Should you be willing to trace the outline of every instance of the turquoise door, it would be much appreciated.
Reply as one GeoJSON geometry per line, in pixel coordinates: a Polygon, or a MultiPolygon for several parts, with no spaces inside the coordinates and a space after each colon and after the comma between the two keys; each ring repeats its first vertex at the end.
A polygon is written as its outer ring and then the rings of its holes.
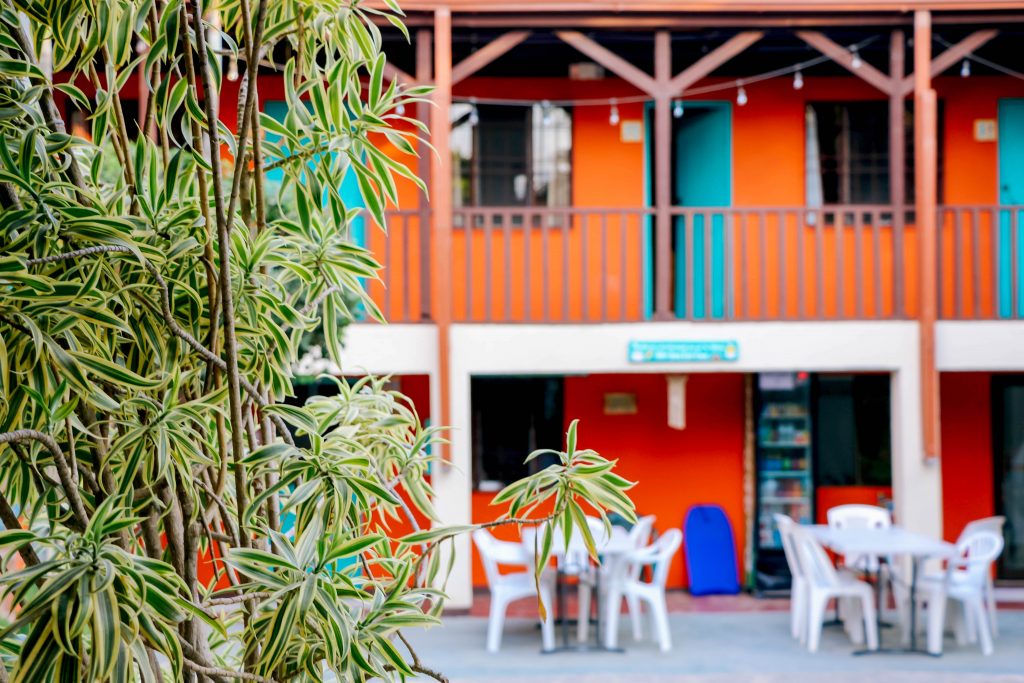
{"type": "Polygon", "coordinates": [[[1019,207],[1024,206],[1024,99],[1000,99],[998,112],[1000,205],[1014,207],[1013,209],[1000,211],[999,256],[998,269],[998,312],[1000,317],[1024,317],[1024,288],[1021,283],[1024,278],[1024,213],[1019,207]],[[1014,281],[1014,258],[1017,265],[1016,281],[1014,281]],[[1016,213],[1016,235],[1012,234],[1014,230],[1014,213],[1016,213]],[[1012,302],[1016,297],[1016,311],[1012,302]]]}
{"type": "MultiPolygon", "coordinates": [[[[682,116],[673,120],[673,204],[684,207],[728,207],[731,203],[731,108],[729,102],[686,103],[682,116]]],[[[722,215],[706,216],[699,213],[691,217],[679,216],[674,219],[675,311],[678,318],[720,319],[726,316],[725,284],[724,219],[722,215]]]]}

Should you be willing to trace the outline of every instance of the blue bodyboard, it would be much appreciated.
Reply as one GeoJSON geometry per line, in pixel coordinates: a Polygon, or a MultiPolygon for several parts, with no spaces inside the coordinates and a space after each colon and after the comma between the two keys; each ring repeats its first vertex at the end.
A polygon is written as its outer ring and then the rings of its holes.
{"type": "Polygon", "coordinates": [[[691,594],[696,595],[723,594],[737,594],[740,590],[733,530],[724,510],[719,505],[698,505],[690,508],[684,522],[685,556],[691,594]]]}

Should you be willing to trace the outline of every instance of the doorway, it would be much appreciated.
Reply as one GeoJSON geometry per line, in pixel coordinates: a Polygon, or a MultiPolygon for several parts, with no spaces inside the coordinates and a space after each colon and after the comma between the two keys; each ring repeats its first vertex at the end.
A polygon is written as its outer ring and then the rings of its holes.
{"type": "Polygon", "coordinates": [[[996,514],[1005,516],[1004,536],[1005,547],[998,564],[997,576],[1001,579],[1024,580],[1024,375],[994,376],[992,387],[993,425],[994,485],[996,514]]]}
{"type": "MultiPolygon", "coordinates": [[[[1017,207],[1024,204],[1024,98],[1007,98],[999,100],[998,121],[999,190],[1000,205],[1017,207]]],[[[1024,317],[1024,288],[1021,283],[1024,278],[1021,267],[1013,268],[1014,258],[1017,264],[1024,263],[1024,212],[1019,209],[1000,209],[998,276],[998,316],[1003,317],[1024,317]],[[1018,273],[1014,282],[1014,270],[1018,273]],[[1014,222],[1014,211],[1018,214],[1014,222]],[[1016,235],[1012,234],[1016,224],[1016,235]]]]}
{"type": "MultiPolygon", "coordinates": [[[[727,102],[685,102],[673,106],[672,133],[671,185],[673,206],[709,208],[730,206],[732,201],[732,175],[731,104],[727,102]]],[[[674,216],[672,237],[674,282],[673,287],[674,311],[678,318],[720,319],[726,316],[725,277],[725,233],[723,215],[696,214],[674,216]]],[[[654,153],[651,149],[650,177],[654,178],[654,153]]],[[[653,110],[649,110],[648,125],[653,127],[653,110]]]]}

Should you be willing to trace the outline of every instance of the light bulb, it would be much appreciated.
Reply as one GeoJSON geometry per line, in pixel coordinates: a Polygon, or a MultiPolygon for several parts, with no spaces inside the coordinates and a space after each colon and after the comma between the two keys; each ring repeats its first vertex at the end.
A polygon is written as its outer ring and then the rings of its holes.
{"type": "Polygon", "coordinates": [[[549,126],[553,117],[551,112],[552,106],[550,102],[545,99],[542,103],[542,124],[545,126],[549,126]]]}
{"type": "Polygon", "coordinates": [[[674,103],[672,112],[674,118],[678,119],[683,117],[684,112],[684,108],[683,104],[681,100],[676,100],[674,103]]]}
{"type": "Polygon", "coordinates": [[[404,103],[400,103],[396,106],[395,110],[395,113],[400,116],[402,116],[405,114],[406,110],[404,103]]]}
{"type": "Polygon", "coordinates": [[[609,116],[609,123],[614,126],[619,124],[620,120],[619,112],[617,106],[616,100],[612,99],[609,116]]]}
{"type": "Polygon", "coordinates": [[[857,46],[854,46],[851,48],[852,58],[851,64],[853,68],[857,69],[861,67],[863,63],[860,57],[859,52],[857,46]]]}
{"type": "Polygon", "coordinates": [[[960,75],[963,78],[968,78],[971,74],[971,68],[969,59],[964,59],[961,66],[960,75]]]}
{"type": "Polygon", "coordinates": [[[799,69],[794,73],[793,84],[793,90],[800,90],[804,87],[804,82],[802,73],[799,69]]]}
{"type": "Polygon", "coordinates": [[[226,78],[230,81],[236,81],[239,77],[238,65],[238,61],[236,56],[232,56],[229,60],[228,64],[228,68],[226,74],[226,78]]]}
{"type": "Polygon", "coordinates": [[[475,126],[479,124],[479,117],[477,108],[475,104],[472,103],[468,118],[468,122],[470,126],[475,126]]]}
{"type": "Polygon", "coordinates": [[[748,97],[743,85],[739,85],[737,90],[736,101],[739,106],[743,106],[747,104],[748,100],[748,97]]]}

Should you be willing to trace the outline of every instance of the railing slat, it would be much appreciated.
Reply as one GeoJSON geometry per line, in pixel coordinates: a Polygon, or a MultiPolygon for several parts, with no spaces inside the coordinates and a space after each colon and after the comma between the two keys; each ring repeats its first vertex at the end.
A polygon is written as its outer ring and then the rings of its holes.
{"type": "Polygon", "coordinates": [[[1001,212],[997,209],[992,211],[990,224],[991,242],[992,242],[993,262],[992,270],[993,274],[993,318],[1000,318],[1001,302],[1002,294],[1000,284],[1002,266],[1000,258],[1000,234],[1001,212]]]}
{"type": "Polygon", "coordinates": [[[838,211],[834,213],[835,239],[836,274],[835,278],[836,282],[836,317],[843,318],[845,310],[844,293],[844,281],[845,277],[844,256],[844,232],[846,216],[845,212],[838,211]]]}
{"type": "Polygon", "coordinates": [[[763,210],[758,210],[759,232],[760,270],[760,304],[759,319],[768,319],[768,304],[767,291],[768,287],[767,236],[767,213],[763,210]]]}
{"type": "MultiPolygon", "coordinates": [[[[469,221],[464,228],[465,253],[466,263],[465,304],[466,308],[465,320],[469,321],[473,321],[473,302],[472,297],[473,279],[473,241],[474,233],[477,228],[474,221],[469,221]]],[[[485,230],[486,220],[486,214],[481,213],[481,227],[485,230]]]]}
{"type": "Polygon", "coordinates": [[[542,247],[541,251],[542,267],[542,314],[544,322],[550,321],[549,300],[549,243],[548,232],[555,226],[546,224],[542,215],[541,222],[541,237],[542,247]]]}
{"type": "Polygon", "coordinates": [[[403,288],[402,322],[410,321],[410,281],[412,274],[410,262],[409,214],[403,213],[402,218],[403,288]]]}
{"type": "Polygon", "coordinates": [[[1011,273],[1011,305],[1010,318],[1020,318],[1018,303],[1019,290],[1018,263],[1018,223],[1019,209],[1015,207],[1010,209],[1010,214],[1011,218],[1010,223],[1010,251],[1011,273]]]}
{"type": "Polygon", "coordinates": [[[627,253],[629,241],[628,236],[628,221],[626,212],[621,212],[620,217],[620,320],[626,320],[628,315],[627,304],[627,295],[628,287],[627,270],[628,264],[627,257],[627,253]]]}
{"type": "Polygon", "coordinates": [[[778,318],[784,320],[788,318],[787,301],[787,287],[788,283],[787,262],[787,240],[786,236],[787,228],[787,224],[784,211],[780,209],[777,213],[779,252],[778,266],[779,296],[778,318]]]}
{"type": "Polygon", "coordinates": [[[982,317],[980,292],[981,288],[980,242],[980,227],[979,223],[980,213],[975,207],[972,212],[971,222],[972,238],[971,236],[972,250],[972,291],[973,296],[972,307],[972,317],[977,318],[982,317]]]}
{"type": "Polygon", "coordinates": [[[855,297],[855,308],[857,319],[864,319],[864,314],[863,287],[864,283],[863,272],[863,247],[862,243],[863,235],[863,211],[855,209],[854,219],[855,263],[854,281],[855,297]]]}
{"type": "Polygon", "coordinates": [[[804,243],[806,226],[805,225],[805,216],[802,210],[795,211],[795,219],[797,232],[796,236],[797,268],[797,316],[801,319],[805,319],[807,315],[805,296],[805,267],[807,262],[805,252],[805,247],[804,243]]]}
{"type": "Polygon", "coordinates": [[[574,218],[566,212],[566,219],[563,223],[562,228],[562,244],[563,258],[562,287],[562,320],[570,320],[570,240],[571,236],[570,231],[570,222],[574,218]]]}
{"type": "Polygon", "coordinates": [[[740,289],[742,305],[742,315],[743,319],[749,319],[750,315],[750,310],[749,301],[750,297],[748,276],[749,268],[747,242],[747,233],[749,229],[749,213],[742,213],[737,215],[741,218],[742,226],[742,230],[739,234],[741,257],[740,279],[741,277],[740,289]]]}
{"type": "Polygon", "coordinates": [[[484,307],[484,316],[486,321],[489,322],[493,320],[493,307],[492,296],[494,261],[493,260],[493,237],[494,227],[492,219],[491,223],[484,226],[485,233],[484,238],[485,261],[484,266],[484,294],[485,298],[484,307]]]}
{"type": "Polygon", "coordinates": [[[884,318],[882,259],[881,240],[881,225],[882,217],[881,212],[876,210],[871,213],[872,231],[872,260],[873,264],[872,273],[874,293],[874,318],[884,318]]]}
{"type": "Polygon", "coordinates": [[[964,310],[963,243],[963,239],[961,221],[961,213],[957,210],[952,210],[954,222],[954,268],[955,304],[954,316],[960,320],[964,315],[964,310]]]}
{"type": "Polygon", "coordinates": [[[824,237],[823,226],[825,219],[823,211],[817,211],[812,214],[815,220],[815,266],[816,290],[816,317],[822,319],[826,318],[825,303],[824,266],[825,257],[824,252],[824,237]]]}
{"type": "Polygon", "coordinates": [[[723,267],[724,287],[723,318],[730,320],[735,319],[733,246],[734,240],[733,230],[734,226],[734,212],[726,210],[723,222],[724,237],[723,244],[723,267]]]}
{"type": "Polygon", "coordinates": [[[581,320],[585,322],[589,319],[588,292],[588,222],[586,214],[580,214],[581,248],[581,257],[580,261],[581,267],[581,294],[582,298],[581,307],[581,320]]]}
{"type": "MultiPolygon", "coordinates": [[[[394,241],[389,234],[384,236],[385,248],[385,253],[383,263],[383,274],[382,281],[384,292],[384,302],[381,308],[386,320],[392,318],[391,301],[391,285],[393,278],[392,274],[393,266],[393,249],[394,241]]],[[[363,225],[369,227],[371,221],[367,218],[363,225]]]]}
{"type": "Polygon", "coordinates": [[[502,227],[504,235],[505,269],[504,275],[505,285],[505,294],[504,321],[512,321],[512,306],[511,302],[512,282],[512,243],[511,220],[511,212],[505,211],[502,215],[502,227]]]}
{"type": "Polygon", "coordinates": [[[600,214],[600,226],[601,238],[600,261],[601,284],[600,301],[600,318],[602,322],[608,321],[607,308],[608,284],[607,255],[608,250],[607,227],[607,212],[602,210],[600,214]]]}
{"type": "Polygon", "coordinates": [[[703,213],[704,253],[704,319],[709,320],[713,318],[712,297],[713,282],[712,267],[712,250],[713,240],[712,217],[711,212],[707,211],[703,213]]]}

